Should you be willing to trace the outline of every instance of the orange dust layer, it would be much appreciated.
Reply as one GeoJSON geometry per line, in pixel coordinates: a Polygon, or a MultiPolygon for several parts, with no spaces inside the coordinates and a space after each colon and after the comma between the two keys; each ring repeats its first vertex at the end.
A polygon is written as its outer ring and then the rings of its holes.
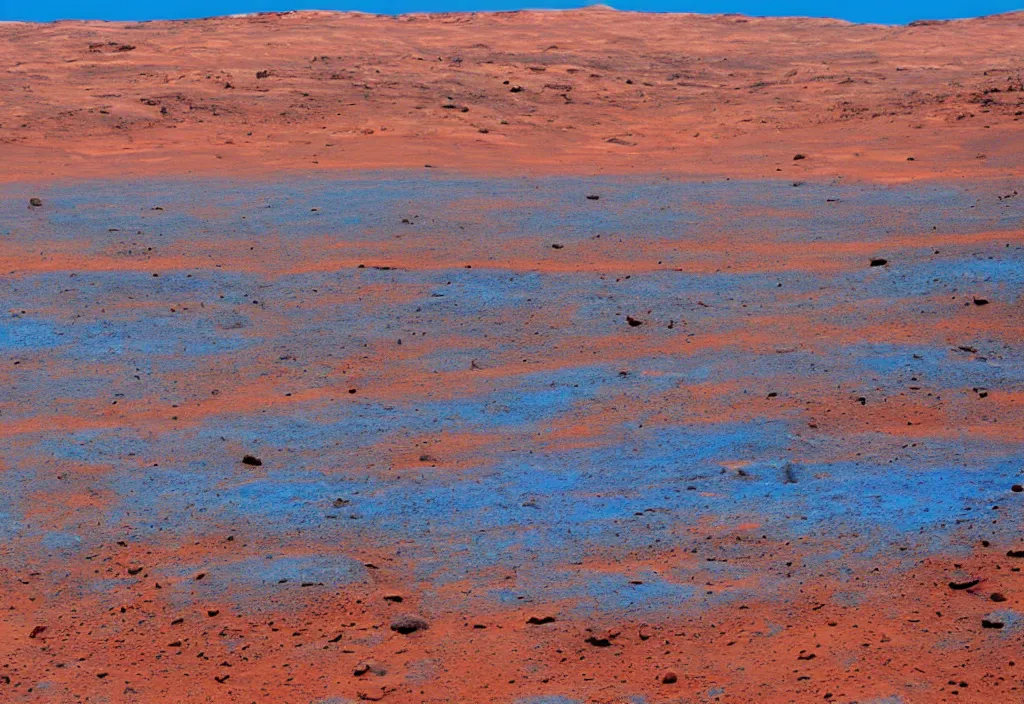
{"type": "Polygon", "coordinates": [[[1024,13],[892,27],[821,19],[626,13],[598,7],[572,11],[378,16],[351,13],[305,12],[170,22],[60,22],[46,25],[11,23],[0,28],[0,139],[5,161],[1,181],[64,178],[185,174],[257,175],[286,170],[324,171],[431,167],[500,174],[531,172],[592,174],[660,171],[682,175],[802,178],[847,178],[899,182],[923,178],[981,178],[1019,173],[1024,159],[1020,145],[1024,99],[1019,57],[1024,53],[1024,13]]]}
{"type": "MultiPolygon", "coordinates": [[[[425,230],[391,242],[346,242],[334,237],[310,237],[300,245],[269,237],[233,242],[197,237],[185,243],[166,246],[158,252],[126,250],[123,242],[100,251],[76,241],[47,242],[39,252],[28,253],[16,242],[0,242],[0,270],[18,278],[52,272],[140,272],[158,276],[163,273],[227,270],[272,278],[371,267],[423,271],[469,268],[553,274],[591,274],[599,276],[622,276],[670,270],[695,275],[721,273],[741,274],[800,272],[810,274],[834,274],[861,270],[871,257],[881,254],[928,261],[968,255],[979,248],[1024,244],[1024,229],[958,233],[929,231],[901,236],[847,233],[842,241],[792,242],[775,232],[729,232],[728,238],[713,230],[670,238],[642,237],[631,231],[564,244],[555,232],[546,239],[524,236],[509,240],[425,230]]],[[[365,287],[358,300],[367,307],[416,299],[425,287],[365,287]]],[[[157,218],[152,227],[161,227],[157,218]]]]}
{"type": "MultiPolygon", "coordinates": [[[[693,531],[694,550],[650,551],[601,560],[594,557],[565,570],[586,578],[606,574],[627,576],[636,587],[663,577],[695,589],[694,602],[673,610],[589,618],[572,599],[502,607],[472,601],[473,585],[457,584],[422,601],[431,584],[412,579],[404,561],[377,554],[371,579],[342,587],[315,583],[284,585],[294,596],[249,607],[203,596],[220,578],[216,567],[265,550],[300,555],[301,548],[233,544],[225,535],[170,550],[126,539],[66,566],[65,587],[93,579],[92,570],[111,579],[108,592],[84,594],[69,611],[64,595],[48,589],[45,573],[30,570],[2,576],[8,616],[0,623],[0,656],[6,664],[5,702],[49,702],[99,698],[108,701],[308,702],[331,698],[401,702],[505,702],[529,695],[567,695],[589,702],[617,702],[641,694],[650,701],[791,702],[860,702],[897,695],[905,702],[1016,702],[1024,698],[1024,665],[1016,636],[981,624],[1022,605],[1024,579],[1016,560],[1002,556],[1004,548],[978,546],[971,554],[904,561],[863,557],[847,573],[817,561],[816,556],[844,546],[805,539],[779,544],[763,538],[755,525],[720,531],[693,531]],[[737,543],[755,549],[745,578],[721,578],[716,564],[727,563],[737,543]],[[422,613],[430,628],[408,636],[387,627],[396,615],[422,613]],[[161,571],[191,565],[187,575],[170,579],[161,571]],[[176,603],[170,594],[190,593],[187,604],[176,603]],[[30,689],[43,672],[47,686],[30,689]]],[[[515,571],[491,574],[483,589],[516,590],[520,576],[515,571]]]]}

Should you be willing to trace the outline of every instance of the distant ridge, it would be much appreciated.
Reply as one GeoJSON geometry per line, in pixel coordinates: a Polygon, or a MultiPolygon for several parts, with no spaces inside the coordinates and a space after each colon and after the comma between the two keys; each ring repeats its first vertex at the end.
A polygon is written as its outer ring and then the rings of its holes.
{"type": "Polygon", "coordinates": [[[232,169],[254,174],[296,169],[348,171],[366,168],[442,168],[495,173],[658,171],[728,177],[858,179],[887,182],[979,175],[1015,176],[1024,171],[1020,140],[1024,111],[1020,57],[1024,55],[1024,12],[947,22],[918,22],[911,26],[868,25],[830,19],[624,12],[593,6],[576,10],[392,15],[307,11],[147,23],[77,21],[0,25],[0,61],[11,68],[0,74],[0,147],[4,156],[1,181],[90,173],[201,173],[232,169]]]}

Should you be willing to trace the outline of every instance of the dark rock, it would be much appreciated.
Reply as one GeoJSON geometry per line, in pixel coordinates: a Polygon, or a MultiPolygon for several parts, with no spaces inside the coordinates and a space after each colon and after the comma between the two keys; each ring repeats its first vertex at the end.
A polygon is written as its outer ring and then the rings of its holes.
{"type": "Polygon", "coordinates": [[[644,324],[644,322],[638,319],[636,319],[628,315],[626,319],[628,324],[632,327],[636,327],[640,326],[644,324]]]}
{"type": "Polygon", "coordinates": [[[593,200],[595,201],[600,199],[600,196],[595,194],[590,194],[592,195],[588,195],[585,197],[589,200],[593,200]]]}
{"type": "Polygon", "coordinates": [[[1007,557],[1014,558],[1024,558],[1024,550],[1009,550],[1006,554],[1007,557]]]}
{"type": "Polygon", "coordinates": [[[1015,493],[1019,493],[1024,492],[1024,485],[1016,484],[1011,486],[1011,491],[1015,493]]]}
{"type": "Polygon", "coordinates": [[[981,626],[982,624],[982,628],[991,629],[1002,629],[1005,624],[1001,621],[986,619],[982,619],[981,626]]]}
{"type": "Polygon", "coordinates": [[[393,619],[390,624],[390,629],[401,634],[409,634],[430,628],[428,622],[420,616],[412,614],[404,614],[393,619]]]}
{"type": "Polygon", "coordinates": [[[592,635],[584,639],[586,643],[595,647],[609,647],[614,636],[610,635],[604,636],[596,636],[592,635]]]}
{"type": "Polygon", "coordinates": [[[241,463],[252,466],[262,466],[262,460],[252,455],[247,454],[243,458],[241,463]]]}
{"type": "Polygon", "coordinates": [[[870,259],[870,266],[873,267],[883,266],[887,264],[887,259],[879,257],[870,259]]]}
{"type": "Polygon", "coordinates": [[[676,673],[672,671],[668,671],[662,676],[661,681],[664,684],[673,684],[678,681],[678,677],[676,673]]]}
{"type": "Polygon", "coordinates": [[[397,603],[401,603],[405,600],[401,595],[395,594],[387,594],[382,597],[386,601],[397,603]]]}
{"type": "Polygon", "coordinates": [[[34,197],[29,199],[30,206],[35,207],[40,207],[44,204],[41,199],[37,197],[34,197]]]}
{"type": "Polygon", "coordinates": [[[989,305],[989,300],[984,298],[974,297],[973,300],[974,305],[979,306],[989,305]]]}
{"type": "Polygon", "coordinates": [[[799,153],[794,155],[793,160],[795,161],[802,160],[806,159],[806,155],[799,153]]]}
{"type": "Polygon", "coordinates": [[[996,592],[991,594],[989,598],[992,602],[1001,603],[1006,601],[1007,597],[1001,593],[996,592]]]}
{"type": "Polygon", "coordinates": [[[969,589],[975,586],[980,583],[981,579],[974,579],[969,581],[963,582],[950,582],[948,586],[953,590],[964,590],[969,589]]]}
{"type": "Polygon", "coordinates": [[[556,621],[555,617],[551,616],[545,616],[539,617],[535,616],[531,616],[527,621],[528,624],[533,625],[542,625],[551,623],[556,621]]]}

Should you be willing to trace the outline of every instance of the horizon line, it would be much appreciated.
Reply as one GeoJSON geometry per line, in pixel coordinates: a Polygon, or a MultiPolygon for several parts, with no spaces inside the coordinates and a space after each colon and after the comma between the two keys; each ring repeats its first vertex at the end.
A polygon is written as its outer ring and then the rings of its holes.
{"type": "Polygon", "coordinates": [[[668,10],[643,10],[621,9],[605,3],[594,3],[575,7],[527,7],[511,10],[470,10],[403,12],[370,12],[356,9],[348,10],[313,8],[301,8],[286,10],[273,10],[190,17],[141,19],[77,18],[62,18],[50,20],[0,20],[0,25],[20,24],[33,25],[49,25],[61,23],[104,23],[143,24],[159,22],[191,22],[228,19],[243,19],[264,16],[279,16],[309,13],[344,15],[356,15],[387,18],[448,16],[457,15],[505,15],[529,13],[563,13],[587,11],[607,11],[626,14],[658,16],[731,17],[762,20],[806,20],[836,22],[849,25],[895,27],[911,27],[973,21],[1024,14],[1024,8],[994,13],[961,17],[939,19],[923,18],[900,23],[854,21],[832,16],[790,15],[761,15],[732,12],[711,13],[668,10]]]}

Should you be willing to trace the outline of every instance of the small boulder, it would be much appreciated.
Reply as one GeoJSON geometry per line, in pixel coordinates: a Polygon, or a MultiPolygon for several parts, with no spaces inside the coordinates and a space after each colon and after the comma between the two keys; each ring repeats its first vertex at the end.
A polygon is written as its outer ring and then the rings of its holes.
{"type": "Polygon", "coordinates": [[[413,614],[404,614],[394,618],[390,624],[390,629],[398,633],[406,635],[429,628],[429,624],[423,617],[413,614]]]}
{"type": "Polygon", "coordinates": [[[374,660],[365,660],[357,664],[353,671],[353,675],[358,677],[368,673],[380,676],[384,676],[387,672],[386,668],[381,664],[374,660]]]}

